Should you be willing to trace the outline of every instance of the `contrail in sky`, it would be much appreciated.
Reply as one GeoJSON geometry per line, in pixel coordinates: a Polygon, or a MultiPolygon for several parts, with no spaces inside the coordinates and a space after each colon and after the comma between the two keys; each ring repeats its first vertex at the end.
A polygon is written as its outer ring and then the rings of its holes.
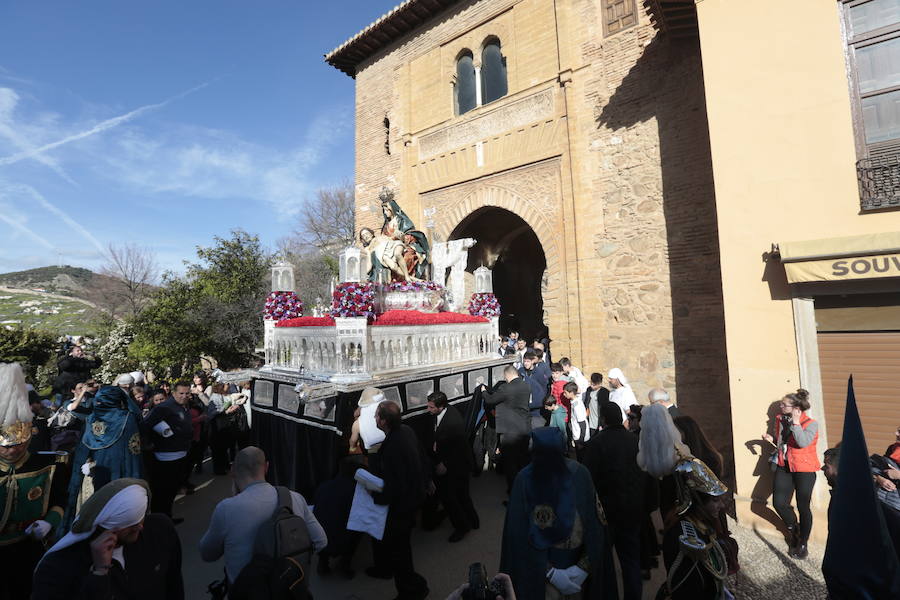
{"type": "Polygon", "coordinates": [[[159,109],[176,100],[193,93],[209,85],[211,81],[201,84],[161,102],[144,106],[131,111],[123,115],[105,120],[85,131],[68,136],[60,140],[42,146],[5,157],[0,159],[0,166],[10,165],[26,159],[33,158],[43,153],[56,148],[103,132],[134,119],[148,112],[159,109]]]}
{"type": "Polygon", "coordinates": [[[4,212],[0,211],[0,219],[15,229],[19,231],[50,250],[55,250],[54,246],[23,224],[9,217],[4,212]]]}
{"type": "MultiPolygon", "coordinates": [[[[31,186],[18,184],[18,185],[9,186],[5,189],[21,194],[26,194],[30,196],[44,207],[48,211],[54,214],[62,220],[74,230],[79,233],[93,245],[97,248],[100,253],[106,255],[106,250],[100,242],[88,230],[65,213],[45,198],[31,186]]],[[[5,216],[0,215],[6,222],[11,223],[5,216]]]]}

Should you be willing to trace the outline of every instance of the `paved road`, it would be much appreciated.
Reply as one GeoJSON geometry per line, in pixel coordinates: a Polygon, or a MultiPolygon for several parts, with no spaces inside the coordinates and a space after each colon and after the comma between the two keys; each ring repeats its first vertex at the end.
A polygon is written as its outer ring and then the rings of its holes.
{"type": "MultiPolygon", "coordinates": [[[[500,543],[505,512],[502,501],[505,497],[503,479],[490,472],[472,480],[472,493],[481,518],[481,528],[470,533],[461,543],[449,544],[446,539],[452,531],[447,521],[434,532],[413,531],[413,544],[416,568],[428,580],[433,600],[444,598],[466,578],[468,565],[476,560],[484,563],[490,574],[496,572],[499,562],[500,543]]],[[[811,545],[811,557],[805,561],[797,561],[786,556],[782,539],[769,538],[731,522],[731,527],[740,545],[741,571],[737,578],[731,578],[730,588],[739,600],[771,598],[778,595],[787,581],[793,582],[795,600],[813,600],[827,597],[820,569],[823,547],[811,545]]],[[[175,514],[186,518],[178,528],[183,546],[183,570],[187,599],[200,600],[206,597],[206,584],[223,575],[223,563],[205,563],[200,560],[197,544],[208,524],[213,508],[218,501],[231,493],[231,481],[229,476],[194,475],[194,481],[200,486],[196,494],[176,499],[175,514]]],[[[315,571],[315,557],[309,570],[311,590],[317,599],[384,600],[396,597],[393,582],[369,578],[361,571],[371,563],[370,544],[363,542],[354,558],[356,577],[348,581],[335,575],[320,577],[315,571]]],[[[645,582],[643,600],[652,600],[665,576],[663,569],[656,569],[650,582],[645,582]]]]}
{"type": "MultiPolygon", "coordinates": [[[[473,561],[483,562],[490,573],[496,572],[499,562],[500,542],[505,511],[501,501],[505,498],[503,478],[487,472],[482,477],[473,479],[472,490],[481,517],[481,529],[472,532],[461,542],[451,545],[445,540],[453,530],[446,520],[438,530],[428,533],[416,528],[413,533],[413,544],[416,568],[428,581],[431,591],[431,598],[443,598],[466,579],[468,566],[473,561]]],[[[191,600],[205,598],[207,583],[222,576],[223,570],[222,561],[213,564],[201,562],[197,547],[216,503],[231,493],[231,479],[226,476],[214,477],[208,474],[194,476],[194,483],[204,486],[193,495],[177,498],[174,510],[175,515],[185,517],[185,522],[178,526],[183,548],[183,571],[187,597],[191,600]]],[[[353,565],[357,572],[356,578],[348,581],[334,575],[322,577],[315,572],[315,557],[309,571],[312,591],[315,597],[321,599],[344,599],[379,600],[395,598],[396,594],[393,582],[369,578],[361,571],[371,563],[370,544],[363,542],[357,552],[353,565]]]]}

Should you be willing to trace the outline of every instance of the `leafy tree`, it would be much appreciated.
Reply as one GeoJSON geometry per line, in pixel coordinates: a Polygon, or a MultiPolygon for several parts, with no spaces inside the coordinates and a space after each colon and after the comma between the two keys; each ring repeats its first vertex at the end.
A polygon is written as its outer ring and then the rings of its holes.
{"type": "Polygon", "coordinates": [[[18,327],[10,328],[0,327],[0,362],[16,362],[20,363],[27,376],[34,382],[39,368],[44,366],[55,355],[56,341],[52,333],[36,329],[18,327]]]}
{"type": "Polygon", "coordinates": [[[186,263],[186,272],[183,278],[167,272],[164,276],[162,288],[155,293],[150,304],[142,311],[136,323],[136,336],[131,348],[132,356],[161,372],[177,374],[196,364],[205,356],[213,358],[220,368],[244,367],[252,363],[256,346],[261,342],[263,334],[262,311],[268,287],[267,280],[272,260],[270,255],[261,247],[258,237],[235,229],[229,238],[216,237],[213,247],[197,247],[198,263],[186,263]]]}

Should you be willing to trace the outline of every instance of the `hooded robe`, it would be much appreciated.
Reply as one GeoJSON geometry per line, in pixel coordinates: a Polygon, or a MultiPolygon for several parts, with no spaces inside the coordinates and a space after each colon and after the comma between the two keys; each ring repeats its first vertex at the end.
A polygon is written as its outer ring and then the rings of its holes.
{"type": "Polygon", "coordinates": [[[143,479],[143,468],[139,427],[141,412],[130,396],[122,388],[115,386],[103,386],[91,401],[83,435],[81,441],[75,449],[72,472],[68,494],[69,502],[59,533],[65,535],[80,506],[79,498],[84,480],[83,466],[89,459],[95,463],[91,470],[92,488],[97,490],[110,481],[122,478],[143,479]]]}
{"type": "Polygon", "coordinates": [[[545,427],[532,431],[532,463],[517,474],[509,500],[502,541],[500,571],[510,575],[517,597],[521,600],[542,600],[546,597],[564,598],[546,581],[546,573],[551,567],[563,569],[578,564],[589,574],[580,594],[568,597],[597,599],[619,597],[606,524],[601,520],[595,489],[589,472],[584,466],[564,456],[565,440],[557,428],[545,427]]]}

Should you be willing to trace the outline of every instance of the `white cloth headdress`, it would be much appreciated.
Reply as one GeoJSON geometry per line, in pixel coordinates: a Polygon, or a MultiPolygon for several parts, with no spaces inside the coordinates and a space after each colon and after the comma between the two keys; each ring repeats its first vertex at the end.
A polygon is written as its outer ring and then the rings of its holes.
{"type": "Polygon", "coordinates": [[[124,487],[107,500],[101,508],[92,505],[91,500],[101,501],[102,488],[87,500],[75,520],[72,531],[68,533],[51,548],[48,553],[58,551],[75,544],[92,536],[99,526],[106,530],[116,530],[130,527],[139,523],[145,518],[149,501],[147,489],[142,485],[136,483],[124,487]],[[85,518],[85,513],[99,509],[93,518],[85,518]]]}

